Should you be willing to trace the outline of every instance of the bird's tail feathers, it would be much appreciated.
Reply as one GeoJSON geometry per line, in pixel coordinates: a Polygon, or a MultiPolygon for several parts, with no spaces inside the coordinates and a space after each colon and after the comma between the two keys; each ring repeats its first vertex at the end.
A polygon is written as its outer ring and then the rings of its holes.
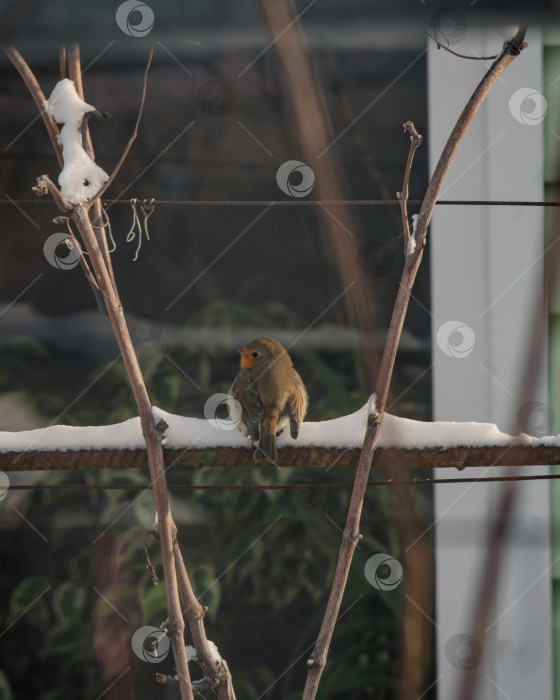
{"type": "Polygon", "coordinates": [[[255,460],[260,462],[267,461],[274,463],[278,460],[278,452],[276,446],[276,438],[277,422],[275,418],[263,417],[261,424],[260,437],[258,445],[255,449],[254,456],[255,460]]]}

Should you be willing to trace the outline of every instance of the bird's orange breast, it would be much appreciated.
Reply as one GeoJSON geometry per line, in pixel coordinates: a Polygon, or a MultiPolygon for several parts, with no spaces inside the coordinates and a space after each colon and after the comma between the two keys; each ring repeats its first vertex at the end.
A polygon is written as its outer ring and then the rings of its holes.
{"type": "Polygon", "coordinates": [[[251,369],[257,366],[259,362],[258,357],[253,357],[251,350],[247,348],[243,348],[241,352],[241,369],[251,369]]]}

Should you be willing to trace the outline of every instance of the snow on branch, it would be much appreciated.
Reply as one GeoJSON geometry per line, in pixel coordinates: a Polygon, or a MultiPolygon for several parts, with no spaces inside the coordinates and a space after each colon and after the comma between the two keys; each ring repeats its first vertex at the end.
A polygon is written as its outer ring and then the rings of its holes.
{"type": "Polygon", "coordinates": [[[58,139],[62,149],[64,166],[58,178],[62,196],[72,204],[83,204],[93,199],[109,178],[108,174],[94,162],[84,149],[82,143],[82,123],[84,115],[89,112],[96,112],[96,108],[83,101],[77,93],[73,82],[68,79],[63,79],[57,83],[50,96],[45,110],[58,123],[63,125],[58,139]]]}
{"type": "MultiPolygon", "coordinates": [[[[385,414],[373,466],[390,468],[405,459],[413,468],[483,466],[512,466],[560,463],[560,436],[534,437],[524,434],[512,436],[502,432],[494,424],[470,422],[422,422],[385,414]]],[[[145,449],[139,418],[133,418],[115,425],[80,427],[62,425],[22,432],[0,432],[0,469],[23,471],[34,469],[85,469],[111,467],[143,467],[147,465],[145,449]]],[[[167,424],[164,442],[167,463],[179,466],[247,466],[253,464],[249,439],[230,421],[214,421],[171,414],[154,407],[154,418],[167,424]]],[[[356,467],[366,428],[369,408],[367,404],[355,413],[328,421],[304,423],[296,442],[286,432],[278,438],[279,466],[342,467],[356,467]]]]}

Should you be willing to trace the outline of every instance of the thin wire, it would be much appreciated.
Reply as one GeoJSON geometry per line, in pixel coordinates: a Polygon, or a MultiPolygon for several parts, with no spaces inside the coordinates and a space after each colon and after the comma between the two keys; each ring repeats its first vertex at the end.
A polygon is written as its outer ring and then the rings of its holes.
{"type": "MultiPolygon", "coordinates": [[[[334,205],[357,206],[400,206],[399,200],[282,200],[278,201],[256,200],[154,200],[154,204],[159,206],[218,207],[225,207],[246,206],[250,207],[283,206],[289,207],[334,205]]],[[[533,207],[560,207],[560,201],[486,200],[439,200],[435,204],[449,206],[510,206],[533,207]]],[[[51,204],[52,200],[48,199],[11,199],[0,200],[0,206],[14,204],[31,204],[35,205],[44,204],[51,204]]],[[[130,200],[122,199],[102,199],[103,204],[125,204],[130,205],[130,200]]],[[[414,206],[420,206],[424,200],[416,199],[409,199],[408,204],[414,206]]]]}
{"type": "MultiPolygon", "coordinates": [[[[279,484],[202,485],[182,484],[168,484],[168,490],[185,491],[220,491],[235,490],[239,491],[296,490],[349,487],[353,486],[353,482],[313,482],[309,483],[279,484]]],[[[415,478],[408,480],[386,480],[368,481],[368,486],[380,486],[438,484],[480,483],[495,482],[549,480],[560,479],[560,474],[541,474],[537,475],[500,476],[492,477],[428,478],[415,478]]],[[[150,484],[38,484],[10,485],[8,490],[114,490],[135,491],[144,490],[152,488],[150,484]]]]}

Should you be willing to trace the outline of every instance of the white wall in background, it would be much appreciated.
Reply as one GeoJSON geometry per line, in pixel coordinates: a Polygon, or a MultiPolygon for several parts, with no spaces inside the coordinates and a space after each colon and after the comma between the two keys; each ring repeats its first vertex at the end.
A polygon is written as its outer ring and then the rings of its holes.
{"type": "MultiPolygon", "coordinates": [[[[442,206],[436,208],[429,236],[432,271],[432,307],[434,420],[492,421],[503,431],[516,432],[521,383],[525,373],[525,356],[538,304],[543,312],[544,284],[543,212],[541,208],[442,206]],[[459,329],[444,342],[437,329],[450,320],[472,328],[473,335],[459,329]]],[[[520,483],[514,530],[501,567],[496,608],[491,615],[489,634],[482,652],[477,700],[552,700],[551,603],[548,483],[542,481],[520,483]]],[[[441,199],[543,200],[543,125],[538,118],[539,103],[517,91],[527,87],[540,92],[542,76],[542,46],[539,31],[528,32],[529,46],[506,70],[469,128],[445,180],[441,199]]],[[[476,662],[477,645],[459,636],[470,634],[473,611],[486,554],[487,535],[501,484],[437,485],[435,495],[437,665],[439,699],[455,698],[461,674],[457,667],[476,662]]],[[[430,43],[428,58],[429,120],[428,146],[432,171],[455,121],[490,62],[460,60],[430,43]]],[[[498,52],[503,40],[494,29],[471,29],[453,49],[466,54],[488,55],[498,52]]],[[[542,366],[534,397],[546,403],[546,366],[542,366]]],[[[480,476],[498,473],[495,468],[448,472],[460,476],[480,476]]]]}

